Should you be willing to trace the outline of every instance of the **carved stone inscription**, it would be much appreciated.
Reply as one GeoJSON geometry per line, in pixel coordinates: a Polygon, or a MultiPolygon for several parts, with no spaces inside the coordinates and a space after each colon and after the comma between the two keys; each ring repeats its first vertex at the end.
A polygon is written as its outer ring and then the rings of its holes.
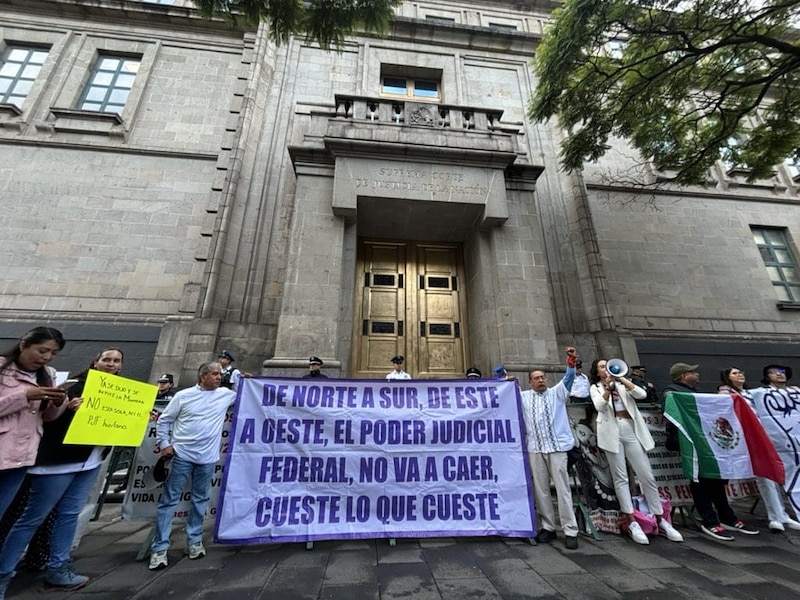
{"type": "Polygon", "coordinates": [[[354,183],[356,190],[367,190],[376,192],[389,191],[421,192],[427,194],[457,195],[462,197],[485,198],[490,191],[487,185],[472,178],[468,181],[463,171],[456,169],[450,169],[443,167],[434,167],[429,169],[406,167],[381,167],[374,169],[373,177],[354,177],[354,183]]]}

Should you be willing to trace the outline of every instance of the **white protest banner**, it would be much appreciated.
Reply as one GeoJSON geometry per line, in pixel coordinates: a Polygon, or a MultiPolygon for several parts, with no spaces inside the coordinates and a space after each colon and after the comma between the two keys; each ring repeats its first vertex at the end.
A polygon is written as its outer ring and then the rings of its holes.
{"type": "MultiPolygon", "coordinates": [[[[121,509],[122,519],[127,520],[154,520],[163,485],[153,479],[152,470],[159,457],[160,449],[157,444],[156,431],[156,422],[168,403],[167,401],[156,401],[142,444],[136,451],[129,471],[126,492],[121,509]]],[[[220,447],[221,456],[215,467],[209,492],[209,501],[206,518],[215,516],[224,467],[225,455],[228,449],[228,439],[233,413],[229,412],[226,416],[220,447]]],[[[189,487],[189,482],[174,512],[174,517],[178,519],[188,517],[191,506],[189,487]]]]}
{"type": "Polygon", "coordinates": [[[215,530],[215,541],[233,544],[320,540],[329,539],[492,535],[530,537],[535,533],[535,519],[520,408],[519,388],[514,381],[425,380],[406,381],[275,379],[252,378],[241,381],[215,530]]]}
{"type": "Polygon", "coordinates": [[[800,388],[793,387],[781,390],[772,388],[760,388],[749,390],[752,395],[753,407],[784,465],[785,471],[785,481],[784,488],[796,515],[800,517],[800,388]]]}

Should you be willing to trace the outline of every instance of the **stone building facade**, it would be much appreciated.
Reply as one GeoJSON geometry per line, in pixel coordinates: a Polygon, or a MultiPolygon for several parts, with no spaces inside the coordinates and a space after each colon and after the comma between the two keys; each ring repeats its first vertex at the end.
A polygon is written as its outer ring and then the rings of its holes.
{"type": "Polygon", "coordinates": [[[428,1],[403,4],[388,36],[353,36],[337,54],[298,39],[277,47],[264,32],[201,19],[187,0],[163,4],[117,0],[7,0],[0,9],[0,75],[20,89],[0,102],[0,253],[8,266],[0,288],[0,337],[13,338],[31,324],[54,322],[77,344],[66,361],[83,362],[104,343],[133,348],[129,373],[143,378],[168,370],[191,384],[195,367],[225,347],[237,357],[238,368],[267,375],[302,375],[310,355],[321,356],[329,376],[381,377],[391,368],[389,357],[403,353],[414,377],[458,377],[472,364],[487,372],[497,363],[520,375],[533,366],[559,371],[564,345],[577,345],[585,358],[619,356],[631,362],[647,362],[656,381],[674,360],[697,360],[708,370],[734,362],[752,371],[768,360],[799,364],[800,288],[796,287],[800,204],[793,166],[776,166],[774,178],[751,185],[722,165],[697,189],[631,187],[631,178],[652,183],[661,175],[621,145],[580,173],[566,174],[558,166],[559,129],[526,120],[526,103],[537,83],[529,65],[555,2],[428,1]],[[25,50],[27,58],[12,58],[13,49],[25,50]]]}

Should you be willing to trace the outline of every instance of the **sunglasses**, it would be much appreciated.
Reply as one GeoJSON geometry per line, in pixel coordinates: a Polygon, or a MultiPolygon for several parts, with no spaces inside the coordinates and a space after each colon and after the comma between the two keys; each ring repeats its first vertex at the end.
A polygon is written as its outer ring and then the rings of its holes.
{"type": "Polygon", "coordinates": [[[785,374],[787,370],[783,369],[771,369],[766,372],[769,374],[785,374]]]}

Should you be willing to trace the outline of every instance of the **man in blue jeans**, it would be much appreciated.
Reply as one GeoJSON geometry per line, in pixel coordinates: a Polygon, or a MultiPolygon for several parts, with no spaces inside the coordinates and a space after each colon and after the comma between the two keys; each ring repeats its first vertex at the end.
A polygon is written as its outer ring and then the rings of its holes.
{"type": "Polygon", "coordinates": [[[150,571],[168,567],[167,553],[172,526],[173,516],[187,479],[191,476],[191,509],[186,524],[187,541],[189,558],[193,560],[204,557],[206,553],[202,540],[203,520],[208,503],[208,496],[212,474],[219,457],[220,439],[227,409],[235,402],[236,392],[220,387],[222,379],[221,364],[212,362],[201,365],[198,371],[198,384],[176,393],[159,418],[156,429],[158,445],[161,449],[160,456],[173,458],[170,470],[164,485],[157,512],[155,538],[151,548],[150,571]]]}

